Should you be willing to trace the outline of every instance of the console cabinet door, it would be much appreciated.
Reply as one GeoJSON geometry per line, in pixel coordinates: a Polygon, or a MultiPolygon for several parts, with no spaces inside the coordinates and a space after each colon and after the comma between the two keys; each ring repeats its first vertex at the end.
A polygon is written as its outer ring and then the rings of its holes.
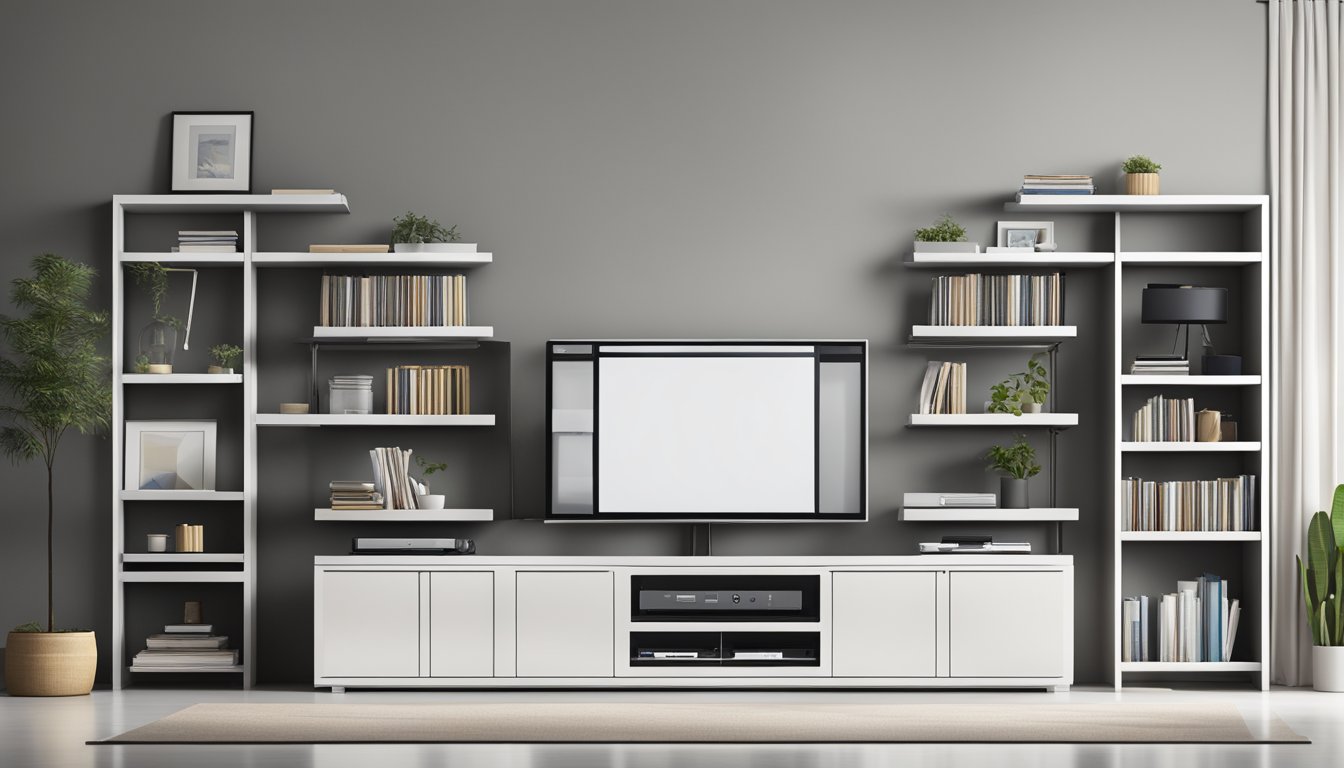
{"type": "Polygon", "coordinates": [[[837,677],[935,677],[937,668],[937,585],[935,572],[834,572],[832,576],[832,674],[837,677]]]}
{"type": "Polygon", "coordinates": [[[516,582],[517,677],[610,677],[614,675],[613,619],[614,615],[614,585],[612,572],[553,572],[519,571],[516,582]]]}
{"type": "Polygon", "coordinates": [[[953,571],[950,575],[950,671],[951,677],[1063,677],[1065,672],[1064,622],[1067,610],[1068,591],[1065,573],[1056,571],[1024,572],[987,572],[953,571]]]}
{"type": "Polygon", "coordinates": [[[326,571],[322,575],[322,587],[318,673],[319,677],[415,677],[419,675],[419,629],[420,625],[419,574],[415,572],[326,571]]]}
{"type": "Polygon", "coordinates": [[[434,677],[491,677],[494,673],[494,572],[431,572],[430,577],[429,615],[430,675],[434,677]]]}

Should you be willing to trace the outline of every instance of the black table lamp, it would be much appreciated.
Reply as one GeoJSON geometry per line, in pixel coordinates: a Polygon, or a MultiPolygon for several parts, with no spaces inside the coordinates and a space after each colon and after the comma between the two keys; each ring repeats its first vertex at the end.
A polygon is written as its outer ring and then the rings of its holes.
{"type": "MultiPolygon", "coordinates": [[[[1172,284],[1149,284],[1142,292],[1141,322],[1145,324],[1177,324],[1171,355],[1175,359],[1182,326],[1186,331],[1185,350],[1179,359],[1188,360],[1189,346],[1189,326],[1200,324],[1205,347],[1212,347],[1206,324],[1225,324],[1227,320],[1227,288],[1172,284]]],[[[1204,358],[1204,374],[1209,375],[1240,374],[1240,356],[1208,354],[1204,358]]]]}

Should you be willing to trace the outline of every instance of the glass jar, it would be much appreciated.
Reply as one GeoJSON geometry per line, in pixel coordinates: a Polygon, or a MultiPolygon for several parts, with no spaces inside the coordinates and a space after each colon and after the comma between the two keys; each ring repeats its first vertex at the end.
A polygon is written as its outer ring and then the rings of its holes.
{"type": "Polygon", "coordinates": [[[172,373],[173,357],[176,349],[178,332],[175,326],[161,320],[154,320],[145,326],[139,335],[137,366],[143,366],[147,369],[138,372],[162,374],[172,373]]]}

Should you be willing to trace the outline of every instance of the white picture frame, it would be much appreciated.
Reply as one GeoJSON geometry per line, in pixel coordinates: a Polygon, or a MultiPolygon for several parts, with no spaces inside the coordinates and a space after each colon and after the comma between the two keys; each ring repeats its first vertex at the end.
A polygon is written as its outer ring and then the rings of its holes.
{"type": "Polygon", "coordinates": [[[172,116],[171,190],[175,192],[219,193],[226,192],[251,193],[252,130],[254,114],[250,112],[174,112],[172,116]]]}
{"type": "Polygon", "coordinates": [[[215,490],[217,423],[213,420],[147,420],[125,422],[124,489],[130,491],[215,490]]]}
{"type": "Polygon", "coordinates": [[[1036,234],[1035,240],[1028,246],[1023,246],[1019,243],[1019,247],[1032,247],[1054,244],[1054,222],[1048,221],[998,221],[996,232],[996,246],[1001,247],[1010,247],[1010,234],[1020,230],[1034,230],[1036,234]]]}

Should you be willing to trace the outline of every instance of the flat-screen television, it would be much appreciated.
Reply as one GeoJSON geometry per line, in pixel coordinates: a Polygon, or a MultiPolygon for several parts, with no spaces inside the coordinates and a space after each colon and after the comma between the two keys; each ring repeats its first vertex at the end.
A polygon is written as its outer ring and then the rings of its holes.
{"type": "Polygon", "coordinates": [[[867,519],[867,341],[773,340],[552,340],[547,343],[547,413],[549,488],[548,521],[840,522],[867,519]]]}

